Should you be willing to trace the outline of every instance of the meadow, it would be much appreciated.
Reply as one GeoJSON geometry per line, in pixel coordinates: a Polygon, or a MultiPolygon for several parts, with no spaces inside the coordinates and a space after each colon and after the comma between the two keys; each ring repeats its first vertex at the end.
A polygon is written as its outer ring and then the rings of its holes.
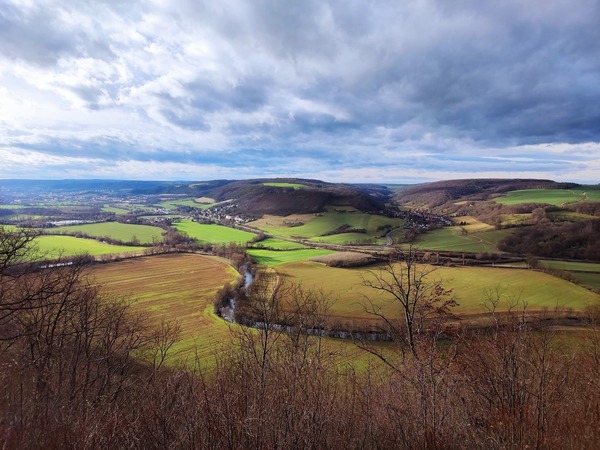
{"type": "Polygon", "coordinates": [[[297,189],[301,189],[306,187],[306,185],[296,183],[278,182],[266,182],[261,185],[274,187],[291,188],[297,190],[297,189]]]}
{"type": "MultiPolygon", "coordinates": [[[[230,348],[240,327],[223,320],[213,312],[213,300],[216,293],[224,284],[233,282],[241,276],[224,258],[194,254],[169,254],[136,258],[94,266],[90,273],[91,279],[108,293],[129,298],[135,301],[134,308],[148,316],[150,320],[159,323],[164,320],[177,322],[181,328],[181,334],[172,351],[173,359],[169,362],[174,365],[185,362],[193,366],[197,356],[203,367],[213,367],[215,356],[230,348]]],[[[335,355],[337,361],[344,364],[349,364],[358,369],[367,368],[371,356],[349,342],[325,338],[324,343],[330,355],[335,355]]]]}
{"type": "Polygon", "coordinates": [[[196,239],[200,243],[211,243],[215,244],[238,243],[243,244],[254,238],[256,234],[220,225],[212,224],[202,224],[185,219],[171,225],[181,232],[185,233],[192,238],[196,239]]]}
{"type": "MultiPolygon", "coordinates": [[[[432,280],[440,280],[445,289],[451,289],[453,297],[459,304],[452,312],[461,315],[476,315],[484,312],[482,304],[486,298],[487,293],[498,291],[505,300],[511,298],[526,302],[528,312],[559,307],[581,310],[590,305],[600,305],[600,296],[582,287],[544,273],[530,270],[498,268],[468,267],[464,268],[450,267],[438,267],[430,276],[432,280]]],[[[301,283],[304,288],[321,290],[328,295],[333,303],[329,312],[335,319],[357,323],[374,319],[363,310],[367,297],[382,308],[382,312],[393,317],[399,310],[392,306],[388,295],[364,286],[363,280],[373,279],[373,274],[378,274],[380,269],[376,265],[369,268],[340,268],[328,267],[317,262],[306,261],[290,264],[280,265],[276,270],[290,281],[301,283]]],[[[506,301],[500,301],[499,310],[505,310],[507,305],[506,301]]]]}
{"type": "Polygon", "coordinates": [[[513,205],[525,203],[542,203],[560,206],[565,204],[583,201],[600,201],[600,190],[592,190],[580,187],[572,190],[552,189],[534,189],[510,191],[504,196],[495,199],[493,200],[504,205],[513,205]]]}
{"type": "Polygon", "coordinates": [[[307,246],[303,244],[296,242],[292,241],[288,241],[274,238],[268,238],[253,244],[253,248],[260,248],[280,250],[294,250],[307,248],[307,246]]]}
{"type": "Polygon", "coordinates": [[[340,212],[330,211],[325,213],[315,214],[292,215],[284,217],[266,215],[261,219],[248,224],[274,236],[295,237],[310,239],[316,242],[343,243],[356,241],[357,237],[364,240],[378,238],[378,242],[384,243],[388,240],[381,236],[385,234],[383,227],[387,226],[393,228],[401,227],[404,223],[402,220],[383,216],[354,212],[340,212]],[[348,226],[354,229],[363,229],[367,233],[354,233],[350,236],[345,236],[352,233],[340,233],[323,236],[325,234],[335,232],[340,226],[348,226]]]}
{"type": "Polygon", "coordinates": [[[74,234],[81,233],[96,237],[108,237],[123,242],[132,242],[136,240],[140,243],[145,244],[150,244],[162,241],[162,236],[163,230],[158,227],[144,225],[130,224],[115,222],[105,222],[99,223],[57,227],[48,229],[47,232],[54,234],[74,234]]]}
{"type": "Polygon", "coordinates": [[[130,213],[130,209],[128,208],[123,207],[114,205],[104,205],[101,210],[104,212],[111,212],[116,214],[117,215],[125,215],[130,213]]]}
{"type": "MultiPolygon", "coordinates": [[[[438,228],[437,229],[418,235],[415,247],[421,249],[462,252],[484,252],[491,253],[498,252],[497,245],[500,240],[510,233],[510,230],[494,230],[493,228],[489,231],[476,232],[470,233],[458,226],[438,228]]],[[[489,230],[489,228],[484,229],[489,230]]]]}
{"type": "Polygon", "coordinates": [[[216,204],[217,203],[211,203],[199,202],[194,199],[182,199],[180,200],[171,200],[165,201],[155,204],[155,206],[167,209],[175,209],[181,206],[185,206],[190,207],[201,209],[207,209],[216,204]]]}
{"type": "Polygon", "coordinates": [[[82,254],[88,254],[92,256],[96,256],[109,254],[138,253],[143,252],[143,247],[112,245],[89,239],[83,239],[70,236],[53,235],[53,236],[46,235],[37,237],[34,241],[35,246],[37,247],[38,251],[46,255],[51,258],[55,258],[61,256],[72,256],[82,254]]]}
{"type": "Polygon", "coordinates": [[[248,248],[247,253],[258,263],[265,266],[271,267],[289,263],[307,260],[314,257],[322,256],[331,254],[336,252],[323,249],[303,249],[284,251],[248,248]]]}

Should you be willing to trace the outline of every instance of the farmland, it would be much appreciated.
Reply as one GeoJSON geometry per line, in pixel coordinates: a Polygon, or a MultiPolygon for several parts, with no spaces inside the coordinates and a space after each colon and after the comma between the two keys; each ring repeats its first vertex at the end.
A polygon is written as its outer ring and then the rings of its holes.
{"type": "Polygon", "coordinates": [[[95,266],[91,274],[96,283],[103,286],[107,292],[121,296],[130,296],[136,300],[135,308],[148,314],[151,319],[157,322],[164,320],[175,320],[181,325],[181,335],[175,349],[180,360],[186,357],[193,358],[196,352],[203,359],[214,356],[213,352],[223,343],[229,339],[229,326],[212,312],[212,301],[217,290],[221,288],[225,283],[234,281],[240,274],[224,259],[200,255],[177,255],[172,254],[139,258],[95,266]]]}
{"type": "Polygon", "coordinates": [[[433,250],[445,250],[461,252],[498,252],[497,243],[511,231],[509,230],[498,230],[486,231],[475,233],[469,233],[457,226],[445,227],[427,232],[418,236],[416,243],[417,248],[433,250]]]}
{"type": "Polygon", "coordinates": [[[64,236],[57,235],[53,236],[40,236],[36,238],[34,242],[40,252],[46,254],[48,257],[71,256],[85,253],[94,256],[109,254],[117,254],[133,252],[136,254],[144,250],[140,247],[130,246],[112,245],[89,239],[82,239],[70,236],[64,236]]]}
{"type": "Polygon", "coordinates": [[[255,237],[255,234],[215,224],[202,224],[188,220],[182,220],[173,224],[177,230],[184,233],[202,243],[222,244],[234,242],[243,244],[255,237]]]}
{"type": "Polygon", "coordinates": [[[513,205],[525,203],[542,203],[560,206],[565,204],[583,201],[600,201],[600,191],[582,188],[572,189],[574,190],[552,189],[531,189],[519,190],[508,192],[505,196],[494,199],[495,201],[504,205],[513,205]]]}
{"type": "Polygon", "coordinates": [[[258,263],[267,266],[276,266],[289,263],[307,260],[314,257],[327,255],[335,253],[329,250],[319,249],[303,249],[284,251],[278,251],[259,249],[248,249],[247,253],[258,263]]]}
{"type": "MultiPolygon", "coordinates": [[[[538,311],[545,308],[552,309],[558,306],[580,310],[589,305],[600,304],[600,296],[584,288],[541,272],[517,269],[440,267],[431,275],[432,279],[441,280],[444,287],[453,291],[453,295],[459,304],[453,311],[458,314],[477,314],[483,312],[482,303],[486,297],[486,291],[497,289],[507,297],[518,298],[528,304],[528,311],[538,311]]],[[[277,268],[278,273],[286,276],[290,281],[299,282],[307,289],[322,289],[335,302],[329,312],[334,318],[358,322],[373,319],[364,312],[363,305],[367,296],[377,304],[383,305],[383,313],[392,314],[393,310],[389,307],[386,296],[362,285],[362,281],[373,275],[363,268],[336,268],[328,267],[316,262],[306,261],[298,263],[282,265],[277,268]]],[[[504,309],[507,305],[500,303],[499,308],[504,309]]],[[[378,273],[377,267],[373,265],[374,273],[378,273]]]]}
{"type": "Polygon", "coordinates": [[[69,234],[71,235],[80,233],[95,237],[106,237],[123,242],[132,242],[136,240],[140,243],[145,244],[150,244],[154,242],[160,242],[162,239],[162,234],[163,230],[161,228],[145,225],[130,224],[115,222],[105,222],[103,223],[87,224],[68,226],[64,226],[48,229],[47,232],[55,234],[69,234]]]}
{"type": "Polygon", "coordinates": [[[325,213],[315,214],[293,215],[282,217],[266,215],[261,219],[248,224],[275,236],[296,237],[332,243],[338,243],[348,241],[355,241],[358,235],[363,239],[379,239],[380,243],[386,243],[384,227],[396,228],[404,225],[402,220],[364,213],[331,211],[325,213]],[[341,227],[348,227],[349,233],[334,233],[341,227]],[[351,233],[353,229],[365,230],[365,233],[351,233]],[[351,236],[344,236],[344,234],[354,234],[351,236]]]}
{"type": "Polygon", "coordinates": [[[280,250],[294,250],[306,248],[308,247],[298,242],[294,242],[273,238],[267,238],[253,245],[254,248],[260,248],[280,250]]]}

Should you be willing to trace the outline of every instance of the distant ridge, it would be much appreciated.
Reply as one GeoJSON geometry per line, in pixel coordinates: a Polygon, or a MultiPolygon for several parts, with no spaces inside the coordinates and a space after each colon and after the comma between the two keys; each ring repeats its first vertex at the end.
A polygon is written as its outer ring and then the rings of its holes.
{"type": "Polygon", "coordinates": [[[424,207],[433,208],[454,200],[488,200],[508,191],[526,189],[570,189],[580,185],[573,183],[564,183],[541,179],[460,179],[434,182],[413,186],[400,191],[395,197],[398,202],[415,207],[424,207]]]}

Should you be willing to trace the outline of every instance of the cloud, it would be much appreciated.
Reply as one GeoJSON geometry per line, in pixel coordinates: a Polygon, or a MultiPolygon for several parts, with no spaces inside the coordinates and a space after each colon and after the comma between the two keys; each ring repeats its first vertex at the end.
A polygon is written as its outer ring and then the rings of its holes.
{"type": "Polygon", "coordinates": [[[207,179],[211,173],[231,173],[233,177],[293,174],[357,182],[384,173],[386,180],[457,178],[503,173],[511,177],[537,173],[540,177],[597,182],[597,162],[600,158],[600,51],[600,4],[593,0],[532,2],[514,0],[489,2],[426,0],[412,2],[340,0],[281,3],[264,0],[208,2],[185,1],[77,2],[0,0],[0,149],[7,158],[0,168],[0,177],[30,176],[44,178],[68,167],[70,176],[124,178],[138,174],[207,179]],[[64,164],[40,163],[30,172],[18,163],[21,150],[60,159],[64,164]],[[155,170],[156,164],[163,164],[171,169],[155,170]]]}

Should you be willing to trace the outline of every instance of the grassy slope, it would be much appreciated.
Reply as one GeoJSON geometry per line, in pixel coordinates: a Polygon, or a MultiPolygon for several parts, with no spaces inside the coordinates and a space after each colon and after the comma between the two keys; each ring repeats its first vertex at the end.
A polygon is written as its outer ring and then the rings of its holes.
{"type": "Polygon", "coordinates": [[[418,248],[443,251],[444,250],[462,252],[498,252],[497,243],[511,231],[509,230],[496,230],[470,234],[464,234],[459,226],[441,228],[419,235],[416,245],[418,248]]]}
{"type": "Polygon", "coordinates": [[[163,230],[161,228],[145,225],[128,224],[116,222],[107,222],[103,223],[88,224],[69,226],[65,226],[48,229],[47,231],[51,233],[62,234],[73,234],[79,232],[92,236],[99,237],[106,236],[124,242],[131,242],[135,235],[140,243],[147,243],[160,242],[162,239],[162,234],[163,230]]]}
{"type": "Polygon", "coordinates": [[[39,251],[46,253],[51,257],[66,256],[70,256],[85,253],[95,256],[106,254],[112,254],[143,251],[142,247],[110,245],[102,243],[95,240],[87,239],[82,239],[69,236],[63,236],[58,235],[54,236],[41,236],[35,239],[35,243],[39,251]]]}
{"type": "Polygon", "coordinates": [[[572,190],[550,189],[536,189],[520,190],[508,192],[505,196],[495,199],[495,201],[504,205],[514,205],[524,203],[545,203],[559,206],[568,203],[572,203],[582,201],[600,201],[600,191],[596,190],[588,190],[584,188],[577,188],[572,190]]]}
{"type": "Polygon", "coordinates": [[[178,231],[183,232],[202,243],[207,242],[218,244],[234,242],[239,243],[245,243],[255,237],[255,234],[235,229],[224,226],[211,224],[201,224],[187,220],[182,220],[182,221],[172,224],[178,231]]]}
{"type": "MultiPolygon", "coordinates": [[[[390,225],[394,227],[401,226],[403,222],[398,219],[389,218],[382,216],[359,213],[344,213],[328,212],[323,214],[313,215],[306,215],[290,216],[283,218],[279,218],[275,216],[266,216],[262,219],[249,224],[263,230],[268,233],[277,236],[311,238],[318,238],[314,240],[333,239],[331,236],[325,237],[320,237],[325,233],[330,232],[343,225],[348,225],[354,228],[363,229],[367,229],[367,234],[360,234],[363,239],[383,233],[376,228],[385,225],[390,225]],[[284,223],[303,222],[303,225],[290,227],[284,223]]],[[[338,235],[343,241],[348,237],[342,234],[338,235]]]]}

